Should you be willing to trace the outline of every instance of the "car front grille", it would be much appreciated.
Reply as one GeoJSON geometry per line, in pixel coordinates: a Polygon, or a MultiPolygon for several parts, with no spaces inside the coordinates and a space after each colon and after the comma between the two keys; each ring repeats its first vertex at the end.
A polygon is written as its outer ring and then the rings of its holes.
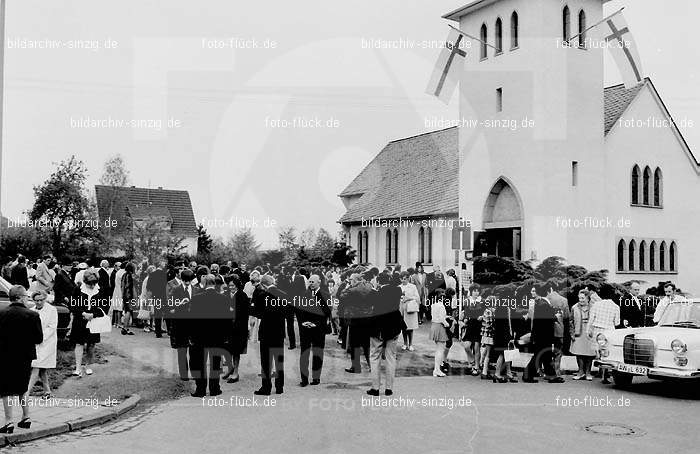
{"type": "Polygon", "coordinates": [[[653,340],[645,339],[635,339],[633,335],[629,335],[624,338],[623,349],[623,356],[625,364],[645,366],[650,367],[654,367],[655,347],[653,340]]]}

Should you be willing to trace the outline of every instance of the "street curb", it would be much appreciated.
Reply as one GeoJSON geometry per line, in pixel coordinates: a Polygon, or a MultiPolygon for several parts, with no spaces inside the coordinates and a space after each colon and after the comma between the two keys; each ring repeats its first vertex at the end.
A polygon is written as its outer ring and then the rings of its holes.
{"type": "Polygon", "coordinates": [[[3,436],[0,437],[0,448],[7,446],[65,433],[80,430],[89,427],[102,424],[108,421],[118,418],[138,405],[141,399],[140,395],[134,394],[114,408],[101,410],[94,415],[88,418],[81,418],[39,428],[3,436]]]}

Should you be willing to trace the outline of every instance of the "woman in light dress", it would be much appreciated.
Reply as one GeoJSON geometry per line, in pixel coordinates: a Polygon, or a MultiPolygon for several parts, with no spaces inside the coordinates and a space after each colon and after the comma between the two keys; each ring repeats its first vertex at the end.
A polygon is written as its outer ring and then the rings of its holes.
{"type": "Polygon", "coordinates": [[[409,302],[413,309],[420,307],[420,295],[416,285],[410,282],[410,273],[405,271],[400,274],[401,279],[401,283],[400,287],[402,292],[402,296],[400,306],[400,310],[407,328],[403,332],[403,337],[404,343],[401,350],[414,351],[413,342],[413,331],[419,327],[418,319],[419,311],[414,311],[408,312],[407,309],[409,302]]]}
{"type": "Polygon", "coordinates": [[[43,334],[43,342],[36,346],[36,359],[32,361],[32,370],[27,393],[30,394],[36,382],[40,377],[43,387],[43,397],[47,398],[51,398],[51,389],[47,370],[56,368],[57,348],[57,332],[58,316],[57,309],[47,301],[47,293],[43,290],[37,290],[32,293],[32,300],[35,305],[34,310],[38,312],[40,317],[43,334]]]}
{"type": "Polygon", "coordinates": [[[589,381],[592,381],[591,369],[593,361],[597,353],[591,340],[587,334],[590,309],[593,300],[597,295],[585,289],[581,289],[578,294],[579,302],[572,307],[572,315],[570,319],[570,331],[572,338],[570,350],[572,354],[576,356],[578,367],[578,373],[572,378],[575,380],[580,380],[584,378],[589,381]]]}
{"type": "Polygon", "coordinates": [[[114,266],[115,272],[114,278],[115,276],[114,288],[111,300],[112,321],[113,326],[119,327],[122,316],[123,305],[122,286],[122,281],[125,271],[124,267],[121,262],[116,262],[114,266]]]}
{"type": "Polygon", "coordinates": [[[153,299],[151,293],[148,289],[148,284],[149,276],[156,270],[156,266],[150,265],[146,270],[146,276],[142,283],[140,296],[139,299],[139,313],[137,317],[144,323],[144,332],[151,332],[153,329],[153,312],[154,314],[153,299]],[[147,311],[148,313],[147,318],[143,318],[147,311]]]}

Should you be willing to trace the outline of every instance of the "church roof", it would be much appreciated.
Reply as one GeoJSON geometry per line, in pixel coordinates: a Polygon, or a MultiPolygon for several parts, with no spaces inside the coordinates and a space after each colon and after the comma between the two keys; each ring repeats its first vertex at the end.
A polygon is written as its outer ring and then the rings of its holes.
{"type": "Polygon", "coordinates": [[[390,142],[340,195],[341,197],[361,195],[340,220],[341,223],[351,223],[374,217],[387,219],[454,215],[458,213],[458,127],[445,129],[390,142]]]}
{"type": "MultiPolygon", "coordinates": [[[[358,176],[341,192],[340,197],[360,197],[341,218],[339,223],[356,223],[372,217],[384,219],[434,217],[458,214],[458,174],[459,164],[458,141],[458,127],[453,127],[390,142],[358,176]]],[[[656,92],[648,77],[644,83],[629,89],[621,85],[604,88],[604,130],[606,137],[642,89],[648,85],[656,92]]]]}
{"type": "Polygon", "coordinates": [[[172,218],[171,232],[187,236],[197,236],[197,227],[188,191],[179,190],[155,189],[132,187],[115,187],[96,184],[95,189],[99,219],[103,220],[111,217],[117,221],[117,232],[129,227],[129,218],[158,217],[172,218]]]}

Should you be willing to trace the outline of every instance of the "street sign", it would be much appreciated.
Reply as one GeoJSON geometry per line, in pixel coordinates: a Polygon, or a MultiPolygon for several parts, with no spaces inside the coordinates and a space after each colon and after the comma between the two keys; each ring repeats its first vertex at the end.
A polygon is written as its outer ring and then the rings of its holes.
{"type": "Polygon", "coordinates": [[[471,241],[471,226],[457,226],[452,229],[452,250],[472,250],[471,241]]]}

